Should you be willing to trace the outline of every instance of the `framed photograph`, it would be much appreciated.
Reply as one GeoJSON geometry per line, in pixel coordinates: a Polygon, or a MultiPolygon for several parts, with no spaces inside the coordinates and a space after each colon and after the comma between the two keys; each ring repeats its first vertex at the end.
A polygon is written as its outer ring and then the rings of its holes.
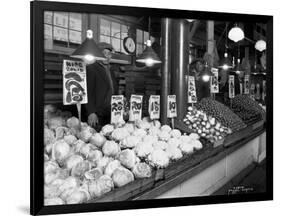
{"type": "Polygon", "coordinates": [[[30,214],[37,215],[163,207],[269,200],[273,199],[273,16],[147,8],[39,1],[32,1],[31,6],[31,157],[31,187],[30,214]]]}

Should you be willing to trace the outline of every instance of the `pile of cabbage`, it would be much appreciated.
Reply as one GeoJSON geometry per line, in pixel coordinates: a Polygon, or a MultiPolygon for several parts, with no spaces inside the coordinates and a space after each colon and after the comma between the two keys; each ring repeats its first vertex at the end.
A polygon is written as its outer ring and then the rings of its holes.
{"type": "Polygon", "coordinates": [[[184,135],[178,129],[172,129],[167,125],[161,126],[159,121],[150,121],[147,117],[135,123],[126,123],[120,124],[116,127],[112,125],[105,125],[99,133],[85,123],[81,123],[80,129],[79,120],[67,113],[49,109],[45,111],[44,130],[44,156],[45,160],[44,165],[44,205],[76,204],[83,203],[96,198],[116,188],[121,187],[139,178],[147,178],[151,177],[153,169],[167,167],[170,162],[180,159],[184,155],[188,155],[203,147],[197,134],[184,135]]]}

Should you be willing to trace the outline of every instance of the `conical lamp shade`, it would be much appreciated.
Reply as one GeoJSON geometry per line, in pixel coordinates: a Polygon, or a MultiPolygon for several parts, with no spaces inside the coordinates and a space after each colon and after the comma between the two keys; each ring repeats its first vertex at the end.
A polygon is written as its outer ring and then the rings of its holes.
{"type": "Polygon", "coordinates": [[[146,48],[143,52],[143,53],[138,56],[136,60],[138,62],[146,64],[146,66],[151,66],[158,63],[161,63],[161,61],[160,59],[151,46],[151,42],[149,41],[148,40],[146,48]]]}
{"type": "Polygon", "coordinates": [[[88,29],[87,33],[87,37],[81,45],[72,53],[71,57],[78,58],[85,60],[87,60],[87,58],[92,59],[93,63],[96,60],[106,60],[106,58],[98,47],[91,35],[92,35],[92,31],[88,29]]]}

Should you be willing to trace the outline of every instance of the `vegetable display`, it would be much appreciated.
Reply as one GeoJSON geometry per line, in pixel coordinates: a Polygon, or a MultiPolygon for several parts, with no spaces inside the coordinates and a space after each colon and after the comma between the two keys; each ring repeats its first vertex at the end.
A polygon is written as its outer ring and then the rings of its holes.
{"type": "Polygon", "coordinates": [[[231,107],[232,111],[236,114],[247,124],[251,123],[250,122],[262,120],[265,116],[265,112],[263,108],[259,105],[260,104],[248,96],[246,95],[238,95],[233,98],[231,107]]]}
{"type": "Polygon", "coordinates": [[[196,134],[187,135],[176,129],[172,129],[167,125],[162,126],[158,120],[153,122],[146,118],[133,124],[131,123],[124,123],[117,126],[109,125],[105,125],[99,133],[85,123],[81,123],[81,131],[78,119],[51,109],[52,110],[46,110],[44,124],[44,160],[44,205],[75,204],[84,203],[99,197],[115,188],[122,187],[138,178],[148,178],[152,176],[154,169],[166,168],[172,162],[181,159],[184,155],[192,153],[204,147],[199,140],[200,136],[196,134]]]}
{"type": "Polygon", "coordinates": [[[197,109],[205,112],[208,116],[212,116],[213,117],[225,127],[229,128],[234,132],[238,131],[246,127],[246,125],[238,115],[237,115],[229,108],[223,104],[211,98],[203,98],[200,102],[195,105],[197,109]]]}
{"type": "Polygon", "coordinates": [[[188,128],[192,131],[198,133],[199,136],[208,140],[213,143],[224,138],[226,135],[232,133],[231,129],[225,127],[213,117],[207,115],[205,112],[198,110],[194,107],[188,107],[188,111],[183,121],[187,124],[188,128]]]}

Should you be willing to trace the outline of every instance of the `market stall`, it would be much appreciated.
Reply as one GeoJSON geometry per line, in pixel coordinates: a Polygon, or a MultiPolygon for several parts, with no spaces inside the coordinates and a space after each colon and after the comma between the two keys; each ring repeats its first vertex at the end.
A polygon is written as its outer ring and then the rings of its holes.
{"type": "MultiPolygon", "coordinates": [[[[206,52],[195,65],[194,70],[189,65],[191,44],[199,22],[191,23],[184,19],[176,19],[162,18],[160,36],[162,41],[160,57],[153,49],[149,40],[142,54],[136,55],[135,50],[130,50],[131,44],[125,49],[133,55],[116,54],[115,64],[118,64],[119,86],[117,94],[110,94],[110,121],[99,128],[82,119],[83,107],[90,99],[89,86],[93,85],[88,79],[88,68],[93,62],[87,64],[76,56],[85,43],[76,49],[73,55],[60,54],[59,58],[47,50],[45,56],[46,80],[45,86],[44,135],[45,181],[44,193],[46,205],[87,203],[161,198],[200,196],[211,195],[254,163],[259,163],[266,158],[265,145],[266,130],[265,93],[265,79],[257,77],[266,71],[264,70],[255,77],[248,72],[242,75],[236,67],[229,71],[222,69],[216,59],[217,50],[214,40],[214,21],[206,21],[207,39],[206,52]],[[156,63],[147,63],[145,58],[151,53],[156,63]],[[207,94],[197,94],[204,88],[207,94]],[[62,74],[55,73],[62,70],[62,74]]],[[[87,31],[87,40],[93,40],[92,31],[87,31]]],[[[148,18],[148,39],[149,39],[151,18],[148,18]]],[[[133,35],[130,27],[127,35],[133,35]]],[[[92,16],[93,21],[100,16],[92,16]]],[[[245,56],[247,64],[249,56],[245,56]]],[[[103,55],[98,57],[104,60],[103,55]]]]}

